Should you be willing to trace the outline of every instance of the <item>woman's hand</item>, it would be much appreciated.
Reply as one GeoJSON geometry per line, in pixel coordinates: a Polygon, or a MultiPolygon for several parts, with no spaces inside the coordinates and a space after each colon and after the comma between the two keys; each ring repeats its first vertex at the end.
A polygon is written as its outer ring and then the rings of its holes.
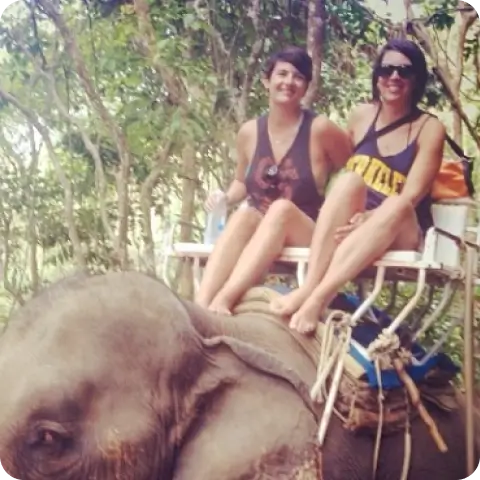
{"type": "Polygon", "coordinates": [[[227,195],[226,193],[220,190],[215,190],[209,194],[205,203],[205,209],[209,212],[210,212],[216,208],[221,202],[225,202],[228,200],[227,195]]]}
{"type": "Polygon", "coordinates": [[[337,228],[334,236],[335,242],[339,243],[345,239],[351,232],[357,228],[363,223],[364,223],[368,216],[367,212],[358,212],[352,216],[347,225],[337,228]]]}

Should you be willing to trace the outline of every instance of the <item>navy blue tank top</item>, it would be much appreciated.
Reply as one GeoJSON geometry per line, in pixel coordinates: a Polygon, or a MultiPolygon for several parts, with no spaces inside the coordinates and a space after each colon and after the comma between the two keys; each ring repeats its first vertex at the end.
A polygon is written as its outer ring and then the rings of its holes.
{"type": "Polygon", "coordinates": [[[276,199],[283,198],[292,201],[298,208],[316,222],[319,210],[325,198],[319,194],[312,171],[310,155],[310,140],[311,124],[316,115],[312,112],[304,109],[302,121],[292,145],[277,165],[275,161],[268,133],[268,115],[263,115],[257,119],[257,142],[256,149],[246,175],[245,181],[248,203],[263,214],[276,199]]]}
{"type": "MultiPolygon", "coordinates": [[[[367,186],[367,200],[366,209],[370,210],[379,206],[387,197],[400,194],[406,181],[407,176],[413,164],[417,150],[417,141],[418,135],[426,122],[425,120],[415,138],[399,154],[388,156],[382,156],[379,152],[377,138],[374,136],[363,143],[354,153],[347,163],[346,170],[358,173],[363,179],[367,186]]],[[[416,208],[417,219],[422,230],[424,232],[433,225],[433,219],[431,213],[431,205],[432,201],[430,195],[426,195],[418,204],[416,208]]],[[[378,110],[374,120],[366,134],[370,136],[375,130],[375,126],[380,110],[378,110]]]]}

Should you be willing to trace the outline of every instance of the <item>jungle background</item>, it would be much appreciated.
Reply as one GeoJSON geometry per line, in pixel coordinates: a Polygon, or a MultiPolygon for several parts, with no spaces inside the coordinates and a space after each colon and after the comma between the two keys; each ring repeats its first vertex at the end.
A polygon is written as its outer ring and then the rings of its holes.
{"type": "MultiPolygon", "coordinates": [[[[380,15],[371,0],[21,0],[8,7],[0,22],[0,323],[6,324],[10,312],[45,285],[77,270],[103,271],[115,269],[138,269],[163,278],[166,246],[174,224],[175,241],[200,240],[205,222],[203,203],[209,190],[229,185],[235,163],[234,138],[241,122],[266,110],[267,98],[260,80],[262,63],[270,53],[289,44],[306,46],[314,61],[314,78],[304,103],[344,126],[353,105],[370,98],[370,69],[379,47],[390,37],[415,38],[427,54],[432,76],[424,106],[443,119],[452,137],[475,159],[475,184],[480,191],[480,92],[480,21],[468,3],[452,0],[390,0],[402,20],[380,15]]],[[[173,288],[187,296],[191,294],[188,265],[173,263],[166,273],[173,288]]],[[[430,335],[437,338],[456,316],[461,315],[461,297],[430,335]]],[[[446,349],[461,362],[461,328],[455,330],[446,349]]],[[[476,315],[480,316],[480,291],[476,290],[476,315]]]]}

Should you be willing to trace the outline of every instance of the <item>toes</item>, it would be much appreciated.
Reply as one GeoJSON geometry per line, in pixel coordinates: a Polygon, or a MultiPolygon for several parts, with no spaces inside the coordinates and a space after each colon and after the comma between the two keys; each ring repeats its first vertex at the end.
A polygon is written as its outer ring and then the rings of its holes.
{"type": "Polygon", "coordinates": [[[288,316],[292,314],[295,310],[285,302],[286,303],[281,303],[279,302],[275,304],[272,304],[270,308],[272,312],[280,316],[288,316]]]}
{"type": "Polygon", "coordinates": [[[308,325],[305,325],[304,327],[304,331],[303,333],[307,335],[312,335],[316,330],[317,324],[316,320],[314,323],[310,323],[309,321],[308,325]]]}
{"type": "Polygon", "coordinates": [[[227,296],[223,295],[218,295],[213,300],[208,307],[208,310],[221,315],[225,315],[230,316],[232,315],[231,308],[232,304],[233,304],[227,296]]]}
{"type": "Polygon", "coordinates": [[[231,311],[228,307],[224,305],[212,304],[211,306],[210,304],[209,310],[213,312],[221,315],[225,315],[230,316],[232,315],[231,311]]]}
{"type": "Polygon", "coordinates": [[[289,328],[294,330],[298,330],[299,332],[298,315],[297,316],[296,314],[292,316],[289,324],[289,328]]]}
{"type": "Polygon", "coordinates": [[[308,335],[314,333],[316,330],[318,321],[317,320],[317,316],[315,312],[300,312],[292,317],[289,326],[292,329],[296,330],[300,333],[308,335]]]}

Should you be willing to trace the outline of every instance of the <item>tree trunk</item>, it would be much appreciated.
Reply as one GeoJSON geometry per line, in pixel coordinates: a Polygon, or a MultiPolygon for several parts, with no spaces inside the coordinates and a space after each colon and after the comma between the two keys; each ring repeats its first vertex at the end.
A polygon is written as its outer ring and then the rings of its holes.
{"type": "Polygon", "coordinates": [[[160,176],[164,170],[166,162],[171,153],[172,145],[171,141],[165,148],[159,148],[156,163],[141,186],[140,193],[140,201],[142,216],[142,231],[144,252],[144,256],[146,267],[146,271],[151,275],[156,276],[156,263],[155,248],[151,222],[152,198],[152,193],[157,183],[160,176]]]}
{"type": "Polygon", "coordinates": [[[120,162],[116,176],[116,181],[118,197],[118,231],[114,248],[117,255],[120,269],[128,269],[128,252],[127,247],[128,239],[129,201],[129,186],[131,163],[131,156],[125,135],[107,110],[95,88],[72,31],[68,27],[63,17],[54,3],[48,0],[36,0],[58,29],[65,43],[66,49],[74,63],[75,69],[86,94],[100,117],[108,129],[115,143],[120,162]]]}
{"type": "Polygon", "coordinates": [[[34,294],[38,291],[40,283],[39,278],[37,255],[38,236],[37,235],[36,200],[36,195],[35,182],[38,169],[39,151],[37,148],[35,140],[34,128],[29,124],[29,138],[30,144],[31,160],[28,172],[28,184],[27,188],[28,194],[28,219],[27,234],[30,252],[29,259],[29,267],[31,279],[31,287],[34,294]]]}
{"type": "Polygon", "coordinates": [[[241,93],[237,108],[237,120],[238,124],[241,124],[247,120],[248,101],[254,78],[257,68],[259,59],[263,51],[265,42],[266,30],[260,15],[260,0],[252,0],[250,11],[250,15],[255,31],[255,39],[252,45],[251,51],[248,59],[243,81],[241,93]]]}
{"type": "Polygon", "coordinates": [[[10,255],[10,228],[11,220],[4,219],[5,223],[5,229],[3,247],[3,253],[4,259],[0,266],[3,273],[3,282],[5,290],[8,292],[19,305],[24,305],[25,301],[21,292],[14,286],[10,280],[8,273],[9,269],[10,255]]]}
{"type": "MultiPolygon", "coordinates": [[[[452,76],[452,89],[458,103],[461,104],[460,94],[462,78],[464,73],[464,49],[467,32],[477,17],[475,10],[472,12],[462,11],[469,5],[463,1],[459,1],[458,6],[460,11],[457,13],[458,35],[455,56],[456,62],[456,67],[453,71],[452,76]]],[[[453,133],[453,137],[458,144],[462,146],[462,119],[458,112],[454,110],[453,133]]]]}
{"type": "Polygon", "coordinates": [[[55,87],[55,79],[42,71],[40,71],[46,82],[54,102],[57,107],[60,114],[65,120],[76,128],[81,138],[86,149],[93,158],[95,169],[95,181],[100,212],[100,216],[103,227],[110,241],[115,245],[115,236],[109,222],[106,203],[107,183],[103,166],[98,147],[92,141],[86,130],[78,120],[70,114],[67,108],[61,100],[55,87]]]}
{"type": "Polygon", "coordinates": [[[149,6],[147,0],[134,0],[134,6],[137,17],[141,39],[140,49],[143,55],[149,59],[160,80],[161,80],[168,92],[170,102],[178,106],[186,106],[186,102],[187,94],[185,86],[182,80],[175,76],[174,72],[160,61],[160,57],[156,51],[155,38],[155,33],[149,15],[149,6]]]}
{"type": "Polygon", "coordinates": [[[303,102],[305,107],[310,108],[317,101],[320,89],[321,73],[321,69],[323,58],[324,28],[326,16],[325,4],[325,0],[308,0],[308,7],[307,42],[307,49],[309,54],[312,58],[313,67],[312,78],[303,102]]]}
{"type": "MultiPolygon", "coordinates": [[[[182,192],[181,222],[180,241],[185,242],[191,241],[192,237],[192,229],[191,222],[194,212],[196,186],[197,182],[194,176],[196,169],[195,149],[191,146],[186,146],[183,151],[183,169],[182,192]]],[[[190,262],[182,262],[181,267],[180,278],[178,290],[180,295],[185,298],[193,298],[192,268],[190,262]]]]}
{"type": "Polygon", "coordinates": [[[49,135],[47,128],[43,126],[37,118],[36,114],[20,103],[16,97],[5,91],[0,86],[0,97],[17,108],[23,114],[27,120],[39,133],[44,141],[49,155],[63,189],[64,193],[64,209],[70,241],[71,241],[76,262],[79,267],[85,268],[86,264],[83,250],[75,223],[74,206],[72,191],[71,185],[62,168],[61,163],[57,156],[49,135]]]}
{"type": "MultiPolygon", "coordinates": [[[[431,58],[435,65],[434,70],[443,87],[446,94],[454,111],[462,121],[467,128],[472,138],[475,142],[478,148],[480,148],[480,137],[474,126],[470,122],[461,104],[459,93],[455,90],[455,86],[447,65],[445,61],[442,61],[439,54],[439,50],[431,38],[427,29],[421,22],[416,21],[412,6],[412,0],[404,0],[404,3],[408,19],[411,23],[413,33],[425,51],[431,58]]],[[[463,44],[458,48],[463,48],[463,44]]]]}

